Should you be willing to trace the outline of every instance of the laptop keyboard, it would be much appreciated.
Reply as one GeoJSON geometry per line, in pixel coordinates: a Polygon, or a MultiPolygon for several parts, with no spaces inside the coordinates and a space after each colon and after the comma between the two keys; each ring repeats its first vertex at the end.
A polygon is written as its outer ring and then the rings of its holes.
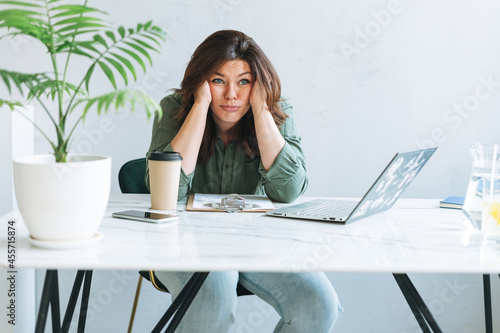
{"type": "Polygon", "coordinates": [[[358,203],[357,201],[343,200],[332,200],[334,201],[323,204],[308,208],[297,211],[295,214],[299,215],[319,217],[343,217],[349,215],[358,203]]]}

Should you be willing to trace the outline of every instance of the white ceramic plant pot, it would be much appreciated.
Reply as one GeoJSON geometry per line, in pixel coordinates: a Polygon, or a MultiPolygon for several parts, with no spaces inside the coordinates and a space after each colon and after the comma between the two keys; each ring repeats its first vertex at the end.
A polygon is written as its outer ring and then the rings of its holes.
{"type": "Polygon", "coordinates": [[[21,214],[31,236],[36,239],[47,241],[65,241],[89,239],[95,236],[104,215],[109,198],[111,177],[111,158],[102,156],[69,156],[69,162],[63,163],[56,163],[53,155],[36,155],[19,158],[14,161],[14,183],[17,202],[21,214]]]}

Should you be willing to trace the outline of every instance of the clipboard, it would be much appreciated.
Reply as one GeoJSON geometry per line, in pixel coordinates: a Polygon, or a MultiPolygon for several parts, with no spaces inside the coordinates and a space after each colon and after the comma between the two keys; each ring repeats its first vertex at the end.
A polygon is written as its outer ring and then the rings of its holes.
{"type": "Polygon", "coordinates": [[[261,195],[216,194],[193,193],[189,195],[186,210],[191,211],[220,212],[226,212],[230,213],[241,212],[264,212],[275,209],[273,204],[266,195],[261,195]]]}

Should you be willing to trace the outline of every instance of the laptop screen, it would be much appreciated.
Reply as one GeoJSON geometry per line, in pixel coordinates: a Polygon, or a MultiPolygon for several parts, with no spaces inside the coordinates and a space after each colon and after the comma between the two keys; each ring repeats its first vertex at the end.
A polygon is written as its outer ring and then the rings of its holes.
{"type": "Polygon", "coordinates": [[[360,202],[356,208],[347,219],[351,222],[360,218],[380,212],[391,208],[404,191],[438,148],[431,148],[423,150],[396,154],[392,160],[360,202]]]}

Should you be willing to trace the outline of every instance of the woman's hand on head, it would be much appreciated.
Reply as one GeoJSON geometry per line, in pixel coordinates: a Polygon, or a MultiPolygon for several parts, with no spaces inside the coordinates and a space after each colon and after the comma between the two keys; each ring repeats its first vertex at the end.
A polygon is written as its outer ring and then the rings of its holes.
{"type": "Polygon", "coordinates": [[[197,89],[195,93],[195,103],[199,103],[208,107],[209,105],[212,101],[212,97],[210,88],[209,83],[206,81],[200,85],[197,89]]]}
{"type": "Polygon", "coordinates": [[[253,112],[260,112],[264,109],[267,108],[267,102],[266,104],[267,97],[266,93],[259,81],[255,81],[253,85],[252,90],[250,97],[250,103],[252,107],[253,112]]]}

